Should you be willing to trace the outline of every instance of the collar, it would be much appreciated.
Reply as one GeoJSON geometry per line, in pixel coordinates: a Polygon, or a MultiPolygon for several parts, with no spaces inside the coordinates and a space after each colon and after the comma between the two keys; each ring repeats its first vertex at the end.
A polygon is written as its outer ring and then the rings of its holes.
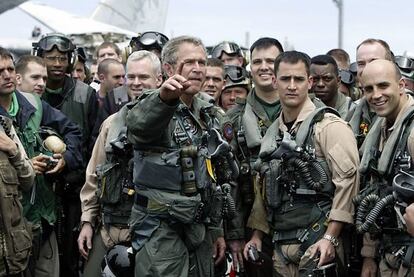
{"type": "Polygon", "coordinates": [[[381,127],[381,131],[382,137],[387,138],[390,133],[394,130],[397,124],[401,119],[401,118],[405,113],[409,107],[414,105],[414,100],[412,96],[407,94],[406,96],[408,99],[404,106],[402,108],[399,112],[396,119],[394,123],[391,127],[387,129],[386,119],[384,118],[382,118],[381,127]]]}
{"type": "MultiPolygon", "coordinates": [[[[300,123],[302,123],[316,108],[315,106],[309,97],[308,96],[299,114],[292,127],[291,131],[295,131],[296,132],[299,127],[300,123]]],[[[279,121],[279,127],[281,131],[286,131],[288,130],[283,120],[283,107],[281,112],[280,115],[277,120],[279,121]]]]}

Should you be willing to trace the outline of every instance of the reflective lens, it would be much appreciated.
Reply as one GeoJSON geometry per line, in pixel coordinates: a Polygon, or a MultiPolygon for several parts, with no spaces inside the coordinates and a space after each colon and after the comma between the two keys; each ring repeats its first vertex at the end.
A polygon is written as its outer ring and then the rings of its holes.
{"type": "Polygon", "coordinates": [[[54,35],[50,35],[52,36],[48,36],[44,37],[39,41],[38,46],[41,49],[45,51],[51,51],[55,46],[61,52],[67,52],[75,50],[75,46],[71,41],[70,39],[62,36],[54,35]]]}
{"type": "Polygon", "coordinates": [[[339,70],[339,74],[341,78],[341,82],[345,83],[343,84],[352,85],[355,81],[355,80],[354,76],[351,71],[347,70],[339,70]]]}
{"type": "Polygon", "coordinates": [[[212,58],[220,58],[223,52],[230,55],[235,54],[241,55],[241,50],[239,46],[235,43],[231,42],[222,42],[214,47],[212,50],[211,55],[212,58]]]}
{"type": "Polygon", "coordinates": [[[139,36],[132,39],[130,45],[134,47],[139,50],[148,50],[151,48],[158,48],[160,51],[168,41],[170,39],[161,33],[155,32],[145,32],[139,36]]]}
{"type": "Polygon", "coordinates": [[[400,69],[409,70],[411,70],[410,71],[414,69],[414,61],[411,59],[407,57],[403,56],[395,56],[394,60],[397,65],[400,69]]]}
{"type": "Polygon", "coordinates": [[[225,66],[225,77],[226,79],[230,79],[233,83],[238,83],[243,82],[246,78],[250,77],[248,76],[248,72],[242,67],[232,65],[229,65],[225,66]]]}

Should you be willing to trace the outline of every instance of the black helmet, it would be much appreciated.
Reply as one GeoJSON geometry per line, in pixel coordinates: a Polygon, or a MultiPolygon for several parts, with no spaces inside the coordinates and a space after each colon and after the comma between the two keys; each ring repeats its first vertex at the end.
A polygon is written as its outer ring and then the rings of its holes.
{"type": "Polygon", "coordinates": [[[135,258],[131,246],[123,244],[118,244],[109,249],[104,257],[101,265],[102,273],[102,277],[113,277],[134,276],[134,270],[135,258]]]}
{"type": "Polygon", "coordinates": [[[224,52],[229,55],[236,55],[242,57],[243,57],[243,53],[239,45],[233,42],[223,41],[214,47],[211,52],[211,57],[214,58],[220,59],[220,58],[224,52]]]}
{"type": "Polygon", "coordinates": [[[155,49],[161,52],[162,49],[169,40],[168,37],[161,33],[153,31],[148,31],[150,32],[145,32],[136,37],[133,37],[130,42],[130,46],[135,50],[145,50],[149,51],[155,49]]]}

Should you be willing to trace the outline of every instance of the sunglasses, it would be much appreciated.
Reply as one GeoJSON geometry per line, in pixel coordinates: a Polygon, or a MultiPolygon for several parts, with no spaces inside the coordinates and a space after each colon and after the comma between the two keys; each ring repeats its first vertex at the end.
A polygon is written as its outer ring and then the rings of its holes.
{"type": "Polygon", "coordinates": [[[51,35],[53,36],[48,36],[44,37],[37,43],[37,47],[45,51],[50,51],[55,47],[61,52],[66,52],[73,51],[77,48],[76,47],[69,38],[68,38],[61,36],[55,35],[51,35]]]}
{"type": "Polygon", "coordinates": [[[137,37],[132,38],[130,45],[138,49],[142,49],[157,48],[161,50],[169,40],[164,34],[157,32],[146,32],[137,37]]]}
{"type": "Polygon", "coordinates": [[[231,42],[222,42],[214,47],[211,52],[211,57],[214,58],[220,58],[223,52],[224,52],[229,55],[236,54],[241,55],[241,50],[239,46],[235,43],[231,42]]]}
{"type": "Polygon", "coordinates": [[[239,83],[245,81],[245,79],[249,78],[249,75],[247,71],[242,67],[237,66],[233,65],[227,65],[223,68],[225,68],[225,77],[226,79],[230,79],[233,83],[239,83]]]}
{"type": "Polygon", "coordinates": [[[411,59],[407,57],[403,56],[395,56],[394,61],[400,69],[405,70],[410,70],[408,71],[414,70],[414,61],[411,59]]]}
{"type": "Polygon", "coordinates": [[[354,84],[355,80],[355,78],[351,71],[349,70],[341,70],[340,68],[339,73],[340,78],[341,76],[341,82],[342,82],[347,85],[351,85],[354,84]]]}

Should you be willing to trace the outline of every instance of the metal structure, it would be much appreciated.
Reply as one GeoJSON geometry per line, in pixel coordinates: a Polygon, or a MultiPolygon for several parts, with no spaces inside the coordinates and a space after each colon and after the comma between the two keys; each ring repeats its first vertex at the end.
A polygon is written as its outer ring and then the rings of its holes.
{"type": "Polygon", "coordinates": [[[338,48],[342,48],[343,36],[343,0],[333,0],[333,1],[336,5],[338,9],[338,48]]]}

